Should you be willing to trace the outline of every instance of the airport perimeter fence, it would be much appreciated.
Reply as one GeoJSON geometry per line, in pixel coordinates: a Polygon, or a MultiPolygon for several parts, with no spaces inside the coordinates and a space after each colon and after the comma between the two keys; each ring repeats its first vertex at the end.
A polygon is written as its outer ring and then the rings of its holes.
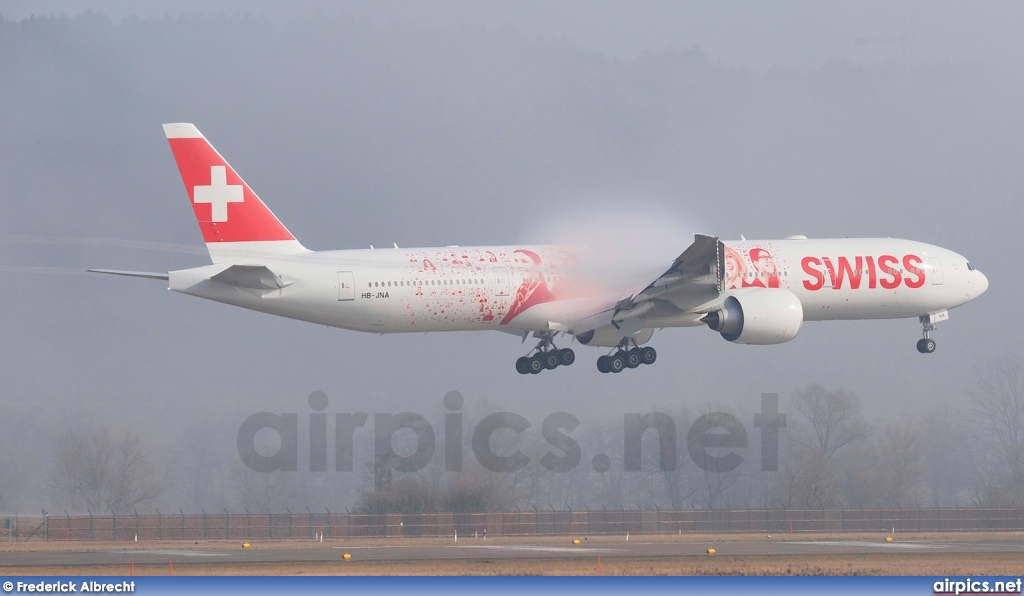
{"type": "Polygon", "coordinates": [[[726,533],[811,533],[940,531],[945,532],[985,531],[1024,531],[1024,508],[954,508],[842,509],[829,510],[747,509],[631,510],[627,509],[541,510],[482,512],[443,512],[370,514],[308,510],[252,513],[199,513],[95,515],[50,514],[32,517],[16,516],[3,518],[8,541],[86,541],[274,539],[326,539],[406,537],[442,537],[579,536],[726,533]]]}
{"type": "Polygon", "coordinates": [[[538,509],[468,513],[446,512],[369,514],[312,510],[250,513],[131,513],[124,515],[86,515],[56,514],[4,517],[4,528],[8,541],[74,541],[275,540],[379,538],[422,537],[521,537],[760,533],[866,533],[898,531],[1000,531],[1024,530],[1024,508],[954,508],[862,509],[704,509],[664,510],[652,509],[586,509],[578,511],[561,511],[538,509]]]}

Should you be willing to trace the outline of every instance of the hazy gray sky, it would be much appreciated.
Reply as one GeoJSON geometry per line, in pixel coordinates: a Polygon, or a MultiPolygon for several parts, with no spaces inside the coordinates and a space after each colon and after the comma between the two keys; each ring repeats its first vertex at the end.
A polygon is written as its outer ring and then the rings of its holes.
{"type": "Polygon", "coordinates": [[[303,412],[310,391],[325,390],[333,411],[437,410],[448,389],[524,412],[622,412],[671,403],[732,402],[753,409],[762,390],[787,393],[812,382],[857,391],[876,417],[895,417],[940,401],[960,402],[978,366],[1004,351],[1023,351],[1016,318],[1023,287],[1016,245],[1024,186],[1021,3],[743,2],[334,2],[287,4],[274,2],[5,2],[0,7],[0,269],[8,283],[0,298],[0,370],[5,418],[18,433],[102,421],[143,430],[158,444],[201,422],[219,421],[228,445],[242,416],[261,410],[303,412]],[[735,237],[897,236],[935,243],[966,255],[990,277],[990,291],[938,326],[938,352],[926,357],[916,353],[917,320],[807,324],[794,342],[774,347],[733,346],[705,328],[656,332],[657,365],[613,377],[595,371],[596,349],[580,348],[575,366],[528,378],[516,374],[512,362],[528,348],[509,335],[480,333],[378,336],[322,328],[171,294],[160,283],[75,274],[86,267],[168,271],[203,264],[202,243],[160,124],[193,121],[302,242],[313,249],[484,244],[628,237],[642,254],[670,261],[700,232],[735,237]],[[101,17],[26,21],[31,15],[79,14],[89,6],[101,17]],[[163,21],[164,13],[206,16],[163,21]]]}
{"type": "Polygon", "coordinates": [[[841,59],[864,63],[883,61],[936,62],[977,62],[1022,65],[1024,45],[1017,34],[1024,19],[1024,5],[1009,0],[978,3],[924,0],[899,2],[870,0],[861,2],[800,0],[788,2],[643,0],[628,2],[601,0],[500,0],[489,2],[454,0],[419,2],[396,0],[316,0],[294,3],[259,0],[244,2],[217,0],[171,0],[84,2],[69,0],[7,0],[0,5],[0,13],[9,19],[21,19],[32,15],[73,14],[89,8],[118,19],[132,16],[159,17],[166,15],[258,14],[277,20],[316,15],[350,15],[380,23],[401,22],[435,30],[452,30],[464,27],[515,31],[528,38],[563,39],[626,61],[642,53],[698,45],[715,61],[761,69],[775,65],[802,69],[819,67],[830,60],[841,59]]]}

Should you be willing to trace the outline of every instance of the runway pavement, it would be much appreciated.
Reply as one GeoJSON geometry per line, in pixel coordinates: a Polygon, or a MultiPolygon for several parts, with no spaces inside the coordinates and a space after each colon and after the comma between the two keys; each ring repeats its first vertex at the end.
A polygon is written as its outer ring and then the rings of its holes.
{"type": "Polygon", "coordinates": [[[121,564],[132,560],[135,564],[198,563],[230,564],[239,563],[310,563],[340,561],[344,553],[350,553],[355,561],[480,560],[518,559],[574,559],[599,557],[647,558],[705,556],[709,547],[715,548],[719,557],[742,556],[836,555],[929,553],[940,554],[993,553],[1018,553],[1024,556],[1024,540],[964,540],[871,542],[867,541],[774,541],[673,542],[668,541],[646,542],[641,539],[627,542],[594,541],[576,546],[505,544],[484,544],[482,540],[474,540],[472,544],[360,546],[356,544],[319,544],[304,546],[275,547],[268,545],[255,548],[171,549],[61,550],[32,550],[0,552],[0,567],[66,566],[70,567],[121,564]]]}

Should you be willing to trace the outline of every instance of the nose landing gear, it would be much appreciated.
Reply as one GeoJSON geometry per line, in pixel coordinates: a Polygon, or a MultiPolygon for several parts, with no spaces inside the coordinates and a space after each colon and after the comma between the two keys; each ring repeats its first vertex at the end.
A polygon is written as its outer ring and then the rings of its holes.
{"type": "Polygon", "coordinates": [[[930,338],[930,332],[936,329],[935,323],[948,319],[948,311],[941,311],[943,312],[927,315],[923,315],[919,317],[922,327],[922,332],[923,338],[917,342],[917,349],[920,353],[927,354],[933,353],[936,348],[936,342],[930,338]]]}

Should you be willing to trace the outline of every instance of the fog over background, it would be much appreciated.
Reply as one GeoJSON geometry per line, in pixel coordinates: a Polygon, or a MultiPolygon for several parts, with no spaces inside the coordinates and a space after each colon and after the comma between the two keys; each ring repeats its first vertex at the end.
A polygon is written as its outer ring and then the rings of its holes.
{"type": "MultiPolygon", "coordinates": [[[[905,3],[313,2],[294,7],[277,2],[4,2],[0,10],[0,271],[7,283],[0,302],[0,512],[67,507],[49,486],[55,445],[69,429],[137,434],[164,488],[146,507],[242,507],[228,483],[213,489],[237,462],[236,432],[247,415],[261,411],[298,413],[301,449],[310,392],[322,389],[330,399],[326,412],[416,412],[433,419],[450,389],[464,394],[466,422],[502,408],[524,415],[537,427],[549,412],[570,411],[584,422],[580,432],[621,434],[622,413],[716,407],[756,413],[761,392],[776,392],[795,423],[789,396],[813,383],[858,394],[866,422],[876,426],[949,412],[948,425],[964,425],[980,370],[1007,353],[1023,353],[1016,306],[1024,292],[1017,239],[1024,208],[1024,48],[1022,3],[905,3]],[[516,373],[513,361],[531,347],[506,334],[465,333],[374,336],[281,319],[167,292],[161,282],[85,275],[88,267],[158,271],[203,265],[208,259],[160,123],[193,121],[285,224],[310,249],[497,244],[588,239],[620,243],[650,262],[671,262],[699,232],[725,237],[901,237],[937,244],[965,255],[990,278],[990,290],[938,326],[936,353],[924,357],[913,348],[921,333],[917,320],[809,323],[791,343],[768,347],[732,345],[705,328],[655,332],[658,364],[615,376],[598,374],[594,362],[602,350],[577,346],[577,365],[526,378],[516,373]]],[[[363,479],[359,473],[326,473],[335,493],[295,492],[294,506],[351,505],[363,479]]],[[[355,438],[372,447],[372,430],[355,438]]]]}

